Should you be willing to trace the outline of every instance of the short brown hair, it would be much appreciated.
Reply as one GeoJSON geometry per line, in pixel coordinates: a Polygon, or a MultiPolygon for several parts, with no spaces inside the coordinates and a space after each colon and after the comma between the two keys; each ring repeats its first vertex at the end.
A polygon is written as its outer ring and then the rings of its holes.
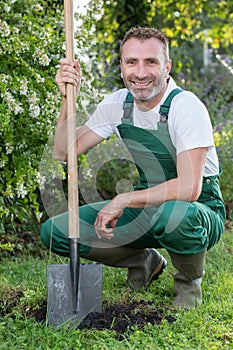
{"type": "Polygon", "coordinates": [[[136,26],[127,31],[121,43],[120,50],[120,57],[122,53],[122,48],[125,42],[131,38],[135,38],[140,40],[144,40],[148,39],[153,38],[157,39],[162,42],[163,46],[164,55],[166,62],[169,60],[169,43],[167,38],[164,33],[163,33],[156,28],[151,27],[144,27],[136,26]]]}

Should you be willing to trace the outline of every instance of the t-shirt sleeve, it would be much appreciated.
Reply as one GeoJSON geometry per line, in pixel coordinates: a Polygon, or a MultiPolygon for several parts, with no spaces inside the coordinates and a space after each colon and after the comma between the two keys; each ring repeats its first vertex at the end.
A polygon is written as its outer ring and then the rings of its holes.
{"type": "Polygon", "coordinates": [[[209,115],[207,110],[203,103],[191,92],[184,91],[175,97],[174,101],[171,105],[169,116],[169,130],[171,137],[173,143],[176,149],[177,154],[183,151],[201,147],[206,147],[210,148],[214,146],[213,133],[212,127],[209,115]]]}
{"type": "Polygon", "coordinates": [[[96,133],[103,138],[108,138],[114,133],[118,133],[117,127],[121,122],[123,111],[123,103],[126,94],[125,90],[120,90],[117,94],[113,94],[108,96],[99,104],[94,112],[87,121],[85,125],[96,133]]]}
{"type": "Polygon", "coordinates": [[[109,121],[109,117],[107,113],[106,109],[103,104],[99,104],[94,112],[90,117],[85,124],[85,125],[93,131],[104,139],[109,137],[113,134],[113,130],[112,125],[109,121]]]}

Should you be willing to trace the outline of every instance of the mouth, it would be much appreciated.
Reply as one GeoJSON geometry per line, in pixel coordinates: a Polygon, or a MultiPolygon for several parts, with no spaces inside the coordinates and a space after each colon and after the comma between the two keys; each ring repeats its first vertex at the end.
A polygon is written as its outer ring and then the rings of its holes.
{"type": "Polygon", "coordinates": [[[135,88],[140,89],[144,89],[151,85],[151,81],[137,82],[139,81],[131,81],[135,88]]]}

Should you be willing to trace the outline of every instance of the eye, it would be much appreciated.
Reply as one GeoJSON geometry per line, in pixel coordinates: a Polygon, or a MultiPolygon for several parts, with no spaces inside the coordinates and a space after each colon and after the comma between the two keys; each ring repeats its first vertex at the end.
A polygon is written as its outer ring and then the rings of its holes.
{"type": "Polygon", "coordinates": [[[135,63],[135,59],[128,59],[125,63],[128,65],[134,65],[135,63]]]}
{"type": "Polygon", "coordinates": [[[147,63],[151,65],[157,64],[157,60],[153,58],[149,59],[148,58],[147,63]]]}

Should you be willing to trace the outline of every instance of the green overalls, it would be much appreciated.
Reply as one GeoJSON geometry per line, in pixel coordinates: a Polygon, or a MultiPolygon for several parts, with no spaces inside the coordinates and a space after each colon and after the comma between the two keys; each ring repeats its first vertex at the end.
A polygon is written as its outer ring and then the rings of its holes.
{"type": "MultiPolygon", "coordinates": [[[[203,177],[202,193],[196,202],[174,201],[167,201],[158,207],[137,209],[125,208],[123,214],[119,219],[114,230],[114,237],[110,240],[101,239],[117,246],[125,245],[134,248],[164,248],[172,252],[180,254],[197,254],[214,246],[219,240],[224,230],[225,214],[225,209],[219,186],[219,175],[203,177]]],[[[124,105],[124,112],[122,123],[118,127],[119,132],[134,160],[139,173],[139,181],[135,190],[148,188],[177,177],[176,164],[176,151],[171,141],[167,123],[170,105],[173,97],[183,90],[175,89],[169,95],[160,109],[161,116],[157,130],[149,130],[134,126],[133,121],[133,98],[129,92],[124,105]]],[[[69,256],[67,212],[50,219],[43,224],[41,230],[41,238],[45,245],[57,254],[69,256]]],[[[108,201],[104,201],[79,207],[80,223],[80,235],[81,239],[80,250],[80,256],[85,257],[98,239],[93,227],[98,211],[104,207],[108,201]]]]}

